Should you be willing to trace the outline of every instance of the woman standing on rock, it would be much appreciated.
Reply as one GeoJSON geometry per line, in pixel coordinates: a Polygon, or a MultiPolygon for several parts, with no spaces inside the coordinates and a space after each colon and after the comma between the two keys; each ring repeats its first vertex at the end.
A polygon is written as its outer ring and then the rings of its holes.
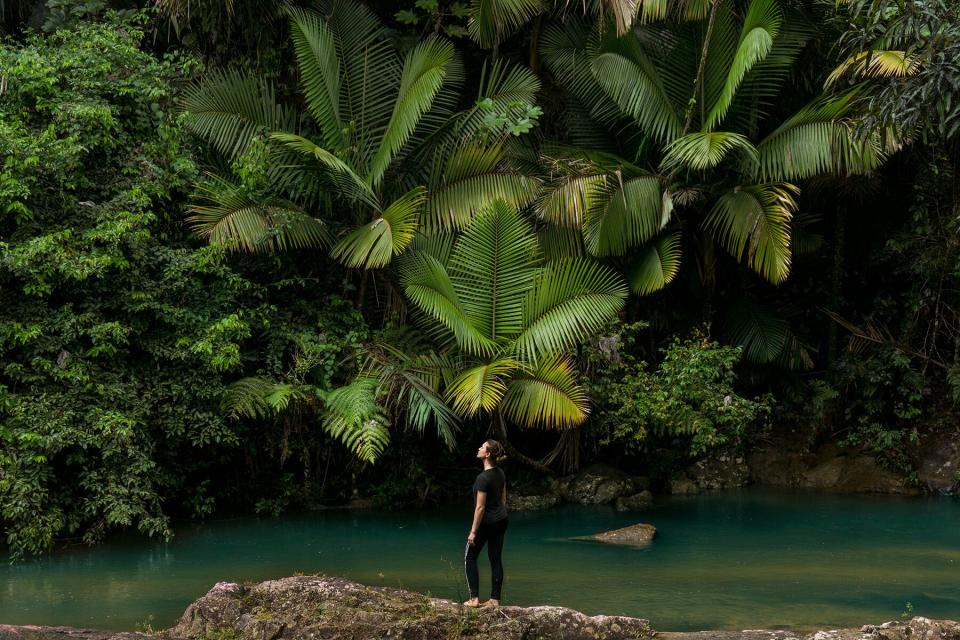
{"type": "Polygon", "coordinates": [[[507,498],[505,474],[498,465],[505,458],[503,446],[497,441],[491,439],[482,444],[478,450],[476,457],[482,460],[484,469],[477,477],[472,488],[475,498],[475,506],[471,529],[467,539],[465,555],[465,569],[470,597],[464,604],[469,607],[479,607],[479,576],[477,566],[477,559],[482,549],[486,545],[492,572],[491,598],[482,606],[499,606],[504,575],[501,557],[505,532],[509,523],[506,506],[507,498]]]}

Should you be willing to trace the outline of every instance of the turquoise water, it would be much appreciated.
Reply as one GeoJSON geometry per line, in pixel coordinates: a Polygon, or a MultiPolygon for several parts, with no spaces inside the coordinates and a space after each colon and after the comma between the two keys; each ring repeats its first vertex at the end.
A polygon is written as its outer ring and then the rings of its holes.
{"type": "MultiPolygon", "coordinates": [[[[897,618],[911,604],[914,615],[960,619],[960,501],[948,499],[908,499],[746,491],[662,500],[644,514],[620,514],[610,508],[567,507],[548,511],[512,514],[505,549],[506,582],[503,599],[513,605],[553,604],[573,607],[588,613],[624,614],[649,618],[659,630],[730,629],[773,627],[851,626],[897,618]],[[650,522],[658,528],[658,537],[650,548],[634,549],[571,541],[566,539],[639,522],[650,522]]],[[[182,527],[169,545],[131,537],[118,538],[101,547],[68,549],[34,561],[0,567],[0,623],[57,624],[129,630],[151,617],[154,628],[171,625],[187,605],[218,581],[259,580],[302,572],[345,576],[371,585],[398,586],[452,599],[465,594],[462,573],[463,540],[469,525],[469,504],[461,510],[423,513],[325,512],[276,519],[238,519],[182,527]]],[[[489,580],[488,567],[481,565],[481,581],[489,580]]],[[[483,597],[490,583],[481,582],[483,597]]]]}

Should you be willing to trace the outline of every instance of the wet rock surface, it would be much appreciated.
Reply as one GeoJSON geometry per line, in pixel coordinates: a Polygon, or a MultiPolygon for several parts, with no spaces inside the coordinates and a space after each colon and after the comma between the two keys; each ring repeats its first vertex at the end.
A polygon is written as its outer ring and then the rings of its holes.
{"type": "Polygon", "coordinates": [[[641,523],[630,526],[586,536],[574,537],[575,540],[598,542],[608,544],[617,544],[627,546],[645,546],[651,543],[656,534],[656,529],[653,525],[645,523],[641,523]]]}

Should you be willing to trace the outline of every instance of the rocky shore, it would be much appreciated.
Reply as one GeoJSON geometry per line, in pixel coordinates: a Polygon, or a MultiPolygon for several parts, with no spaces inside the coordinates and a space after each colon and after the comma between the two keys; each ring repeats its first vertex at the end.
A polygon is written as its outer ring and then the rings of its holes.
{"type": "Polygon", "coordinates": [[[629,640],[708,640],[960,640],[960,623],[922,618],[866,626],[856,629],[839,629],[800,633],[780,630],[714,631],[672,633],[656,632],[645,619],[622,616],[587,615],[568,608],[549,606],[513,607],[473,610],[454,602],[397,589],[370,587],[340,578],[317,576],[297,576],[247,585],[220,582],[188,608],[174,627],[153,634],[108,632],[58,627],[0,625],[0,640],[230,640],[362,640],[386,638],[413,640],[629,640]]]}

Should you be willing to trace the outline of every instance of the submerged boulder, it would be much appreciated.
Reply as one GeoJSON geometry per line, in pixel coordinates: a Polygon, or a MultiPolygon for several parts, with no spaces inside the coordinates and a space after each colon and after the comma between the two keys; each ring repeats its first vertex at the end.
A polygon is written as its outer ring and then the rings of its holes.
{"type": "Polygon", "coordinates": [[[640,523],[634,525],[614,530],[599,533],[587,536],[581,536],[573,539],[629,546],[644,546],[651,543],[656,533],[656,529],[653,525],[645,523],[640,523]]]}
{"type": "Polygon", "coordinates": [[[333,639],[404,638],[423,640],[470,639],[511,640],[525,638],[563,638],[571,640],[619,639],[649,639],[654,634],[646,620],[622,616],[589,616],[568,608],[548,606],[524,607],[507,606],[496,609],[469,609],[457,603],[396,589],[369,587],[344,579],[319,576],[297,576],[245,586],[232,583],[219,583],[188,608],[176,626],[164,633],[171,640],[199,640],[213,638],[233,638],[237,640],[333,639]]]}

